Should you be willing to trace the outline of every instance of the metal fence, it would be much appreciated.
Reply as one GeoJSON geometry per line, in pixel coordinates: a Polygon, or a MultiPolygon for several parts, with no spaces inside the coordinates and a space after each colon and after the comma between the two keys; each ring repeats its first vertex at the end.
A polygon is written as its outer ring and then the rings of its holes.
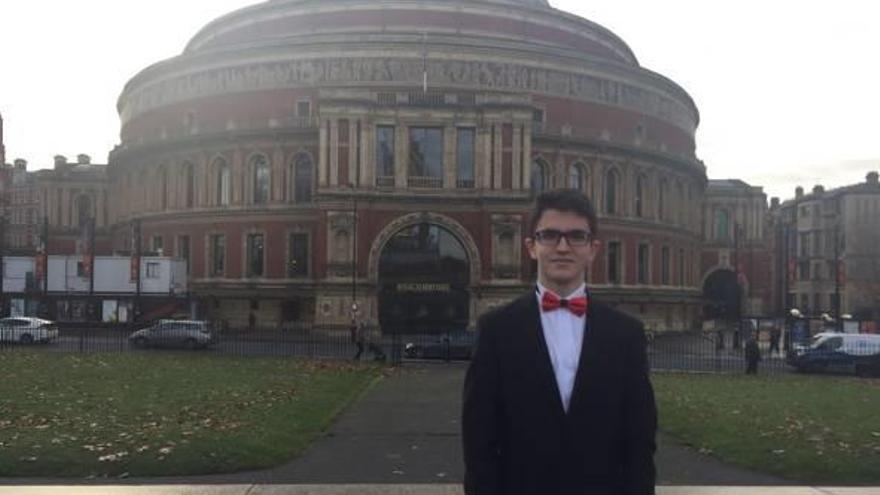
{"type": "MultiPolygon", "coordinates": [[[[348,326],[315,326],[300,324],[290,324],[280,327],[230,327],[210,323],[165,321],[161,324],[133,324],[67,323],[48,325],[36,322],[14,326],[0,324],[0,351],[11,352],[36,348],[50,352],[89,353],[154,352],[158,349],[218,355],[243,356],[285,356],[289,357],[372,360],[393,364],[414,360],[461,361],[470,359],[475,337],[470,331],[428,335],[382,335],[377,328],[366,328],[354,335],[348,326]],[[194,332],[206,335],[203,341],[193,339],[194,332]],[[183,324],[196,325],[196,328],[179,328],[183,324]],[[163,323],[166,334],[161,333],[163,323]]],[[[754,338],[759,357],[758,370],[762,373],[781,373],[794,371],[785,358],[796,343],[807,344],[812,336],[832,328],[824,324],[751,318],[707,328],[701,331],[648,333],[648,356],[651,369],[658,370],[740,373],[746,371],[747,339],[754,338]]]]}

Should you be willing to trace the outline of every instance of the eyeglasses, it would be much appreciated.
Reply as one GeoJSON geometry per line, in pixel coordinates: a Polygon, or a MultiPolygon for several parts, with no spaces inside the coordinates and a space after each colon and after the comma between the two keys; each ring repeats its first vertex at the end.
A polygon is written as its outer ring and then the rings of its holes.
{"type": "Polygon", "coordinates": [[[563,237],[565,238],[569,246],[580,247],[586,246],[593,238],[592,234],[584,230],[561,231],[554,229],[545,229],[535,232],[535,239],[539,244],[547,246],[557,246],[563,237]]]}

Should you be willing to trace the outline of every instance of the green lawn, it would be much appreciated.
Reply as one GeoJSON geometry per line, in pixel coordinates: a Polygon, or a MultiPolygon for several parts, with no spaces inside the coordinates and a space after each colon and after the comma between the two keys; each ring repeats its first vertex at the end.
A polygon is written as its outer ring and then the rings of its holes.
{"type": "Polygon", "coordinates": [[[275,466],[296,456],[329,425],[335,416],[381,376],[381,368],[338,362],[318,362],[286,359],[214,357],[189,353],[166,353],[103,355],[73,355],[14,352],[0,355],[0,476],[120,476],[176,475],[225,472],[275,466]]]}
{"type": "Polygon", "coordinates": [[[807,483],[880,483],[880,381],[837,376],[782,375],[749,377],[742,375],[705,375],[658,373],[652,376],[658,403],[661,429],[689,445],[707,451],[720,458],[759,471],[807,483]]]}

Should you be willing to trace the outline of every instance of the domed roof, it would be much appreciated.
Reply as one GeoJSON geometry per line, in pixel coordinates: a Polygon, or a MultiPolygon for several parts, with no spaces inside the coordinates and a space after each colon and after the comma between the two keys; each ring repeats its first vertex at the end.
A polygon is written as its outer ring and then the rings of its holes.
{"type": "Polygon", "coordinates": [[[623,40],[604,27],[572,14],[552,8],[547,0],[269,0],[227,14],[209,23],[194,36],[187,45],[184,54],[245,47],[283,44],[287,40],[330,34],[417,33],[476,36],[480,38],[522,42],[531,45],[553,46],[628,65],[638,65],[636,57],[623,40]]]}

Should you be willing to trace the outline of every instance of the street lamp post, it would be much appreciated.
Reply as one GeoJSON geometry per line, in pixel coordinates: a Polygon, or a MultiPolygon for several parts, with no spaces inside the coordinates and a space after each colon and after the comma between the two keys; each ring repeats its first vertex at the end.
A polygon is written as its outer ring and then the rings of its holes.
{"type": "Polygon", "coordinates": [[[841,292],[840,261],[840,244],[839,225],[835,225],[834,230],[834,241],[835,283],[834,312],[836,320],[835,325],[838,332],[842,332],[841,303],[841,292]]]}
{"type": "Polygon", "coordinates": [[[357,269],[358,247],[357,235],[358,227],[358,204],[357,197],[354,193],[354,189],[352,186],[353,198],[353,216],[352,239],[352,254],[351,277],[351,314],[352,320],[355,324],[359,308],[357,298],[357,269]]]}

